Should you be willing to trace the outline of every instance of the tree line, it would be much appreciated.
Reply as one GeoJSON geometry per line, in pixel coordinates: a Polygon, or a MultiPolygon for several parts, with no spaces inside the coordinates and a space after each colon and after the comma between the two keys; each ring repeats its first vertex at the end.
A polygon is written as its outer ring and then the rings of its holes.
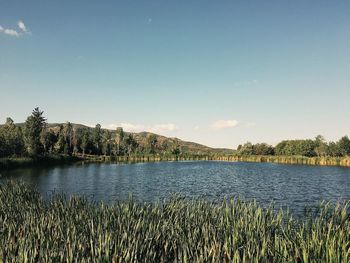
{"type": "MultiPolygon", "coordinates": [[[[48,127],[47,119],[43,115],[43,111],[36,107],[23,125],[16,125],[11,118],[7,118],[5,124],[0,126],[0,157],[8,157],[29,156],[34,157],[49,154],[63,154],[70,155],[79,153],[84,155],[85,154],[116,156],[122,156],[156,154],[161,155],[179,155],[184,154],[177,139],[159,140],[155,134],[148,133],[144,141],[137,140],[132,133],[124,132],[122,126],[113,131],[102,129],[99,123],[93,128],[83,126],[78,128],[69,122],[62,124],[57,128],[48,127]]],[[[284,140],[273,146],[266,143],[261,143],[253,144],[248,142],[243,145],[239,145],[236,151],[237,155],[245,156],[254,155],[277,155],[290,156],[297,155],[311,157],[317,156],[322,157],[326,156],[337,157],[350,156],[350,141],[348,136],[344,136],[336,142],[326,142],[323,136],[319,135],[313,140],[309,139],[301,140],[284,140]]]]}
{"type": "Polygon", "coordinates": [[[118,127],[113,133],[109,130],[102,129],[99,123],[93,128],[85,127],[77,128],[69,122],[60,125],[57,131],[48,126],[47,119],[43,116],[43,112],[39,108],[35,108],[30,116],[28,117],[23,125],[16,125],[11,118],[7,118],[5,124],[0,127],[0,157],[28,156],[33,157],[48,154],[64,154],[71,155],[75,153],[100,155],[119,156],[143,154],[164,154],[179,155],[181,150],[177,140],[159,142],[155,134],[148,134],[144,143],[139,143],[134,137],[132,133],[124,132],[122,127],[118,127]]]}
{"type": "Polygon", "coordinates": [[[299,140],[284,140],[280,142],[274,147],[266,143],[261,143],[253,144],[248,142],[243,145],[239,145],[236,151],[238,155],[246,156],[253,155],[273,155],[294,156],[296,155],[310,157],[327,157],[325,156],[334,157],[342,157],[350,155],[350,140],[348,136],[344,136],[336,142],[327,142],[323,136],[319,135],[313,140],[309,139],[299,140]]]}

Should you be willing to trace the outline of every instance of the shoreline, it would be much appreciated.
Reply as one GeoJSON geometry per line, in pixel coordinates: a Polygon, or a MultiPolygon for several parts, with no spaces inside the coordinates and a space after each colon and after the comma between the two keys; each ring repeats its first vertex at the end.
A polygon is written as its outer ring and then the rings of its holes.
{"type": "Polygon", "coordinates": [[[34,158],[29,157],[9,158],[1,158],[0,161],[0,171],[4,170],[15,169],[32,167],[39,166],[48,166],[64,164],[69,164],[80,161],[84,161],[78,157],[74,156],[60,155],[48,155],[46,156],[42,156],[34,158]]]}
{"type": "Polygon", "coordinates": [[[107,156],[85,155],[85,158],[80,155],[78,157],[84,159],[84,161],[111,162],[118,162],[122,163],[133,162],[151,162],[174,161],[216,161],[239,162],[256,162],[261,163],[265,162],[282,164],[301,165],[329,166],[350,167],[350,157],[316,157],[294,156],[236,156],[232,155],[220,156],[203,155],[193,156],[181,156],[177,157],[173,156],[154,156],[150,155],[140,156],[123,156],[113,157],[107,156]]]}
{"type": "Polygon", "coordinates": [[[250,162],[265,163],[263,162],[272,163],[284,164],[297,165],[301,165],[324,166],[333,166],[346,167],[350,167],[350,157],[316,157],[294,156],[221,156],[213,159],[217,161],[226,161],[231,162],[229,161],[244,162],[250,162]]]}
{"type": "Polygon", "coordinates": [[[125,163],[138,163],[176,161],[212,161],[235,162],[271,163],[295,165],[329,166],[350,167],[350,157],[316,157],[294,156],[235,156],[231,155],[221,156],[199,155],[193,156],[160,156],[154,155],[132,156],[120,156],[88,155],[83,155],[79,154],[71,156],[63,155],[53,155],[43,156],[36,158],[22,157],[24,158],[6,158],[0,159],[0,171],[3,170],[23,168],[39,166],[47,166],[73,163],[78,162],[102,162],[125,163]]]}

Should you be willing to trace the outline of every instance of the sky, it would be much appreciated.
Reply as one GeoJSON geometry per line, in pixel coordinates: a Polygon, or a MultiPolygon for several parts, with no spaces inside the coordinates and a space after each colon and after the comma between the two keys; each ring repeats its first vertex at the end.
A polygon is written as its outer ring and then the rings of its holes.
{"type": "Polygon", "coordinates": [[[16,122],[23,122],[35,107],[41,107],[49,122],[73,122],[93,126],[97,123],[112,130],[121,125],[127,131],[149,131],[168,136],[193,141],[214,147],[236,148],[238,144],[264,142],[274,144],[283,139],[312,138],[321,133],[327,140],[337,140],[350,131],[350,1],[194,1],[190,0],[169,1],[165,0],[153,1],[36,1],[0,0],[0,121],[5,122],[6,117],[11,117],[16,122]]]}

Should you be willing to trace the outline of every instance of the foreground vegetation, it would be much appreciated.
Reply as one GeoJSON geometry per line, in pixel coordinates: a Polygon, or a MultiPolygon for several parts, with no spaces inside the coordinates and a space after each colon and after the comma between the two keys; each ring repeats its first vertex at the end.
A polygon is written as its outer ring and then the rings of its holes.
{"type": "Polygon", "coordinates": [[[75,197],[68,199],[60,195],[53,196],[50,201],[44,201],[36,191],[22,183],[10,181],[0,187],[0,256],[4,262],[10,261],[23,262],[139,262],[268,262],[348,262],[350,258],[350,220],[347,212],[348,206],[337,206],[332,208],[328,205],[323,205],[316,215],[305,218],[298,221],[282,211],[276,214],[272,207],[263,209],[253,202],[245,203],[238,200],[225,201],[219,205],[201,201],[191,201],[175,198],[159,204],[140,204],[131,199],[110,206],[92,203],[83,198],[75,197]]]}

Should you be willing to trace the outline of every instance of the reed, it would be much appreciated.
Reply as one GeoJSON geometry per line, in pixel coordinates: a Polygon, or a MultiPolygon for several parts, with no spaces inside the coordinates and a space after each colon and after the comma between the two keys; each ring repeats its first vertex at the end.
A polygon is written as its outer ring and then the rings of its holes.
{"type": "Polygon", "coordinates": [[[316,215],[297,220],[292,218],[289,214],[282,211],[275,213],[273,207],[262,208],[255,202],[243,202],[239,200],[224,200],[221,205],[199,200],[187,200],[176,197],[161,203],[149,204],[142,204],[131,199],[111,205],[93,203],[82,197],[67,198],[62,195],[55,195],[49,200],[44,201],[36,190],[21,182],[9,181],[0,186],[0,257],[3,262],[211,262],[350,262],[350,223],[347,204],[332,206],[324,202],[316,215]]]}
{"type": "Polygon", "coordinates": [[[344,157],[316,157],[294,156],[266,156],[256,155],[246,156],[228,155],[225,156],[215,156],[210,158],[210,160],[225,161],[253,162],[267,162],[285,164],[311,165],[326,166],[341,166],[350,167],[350,156],[344,157]]]}

